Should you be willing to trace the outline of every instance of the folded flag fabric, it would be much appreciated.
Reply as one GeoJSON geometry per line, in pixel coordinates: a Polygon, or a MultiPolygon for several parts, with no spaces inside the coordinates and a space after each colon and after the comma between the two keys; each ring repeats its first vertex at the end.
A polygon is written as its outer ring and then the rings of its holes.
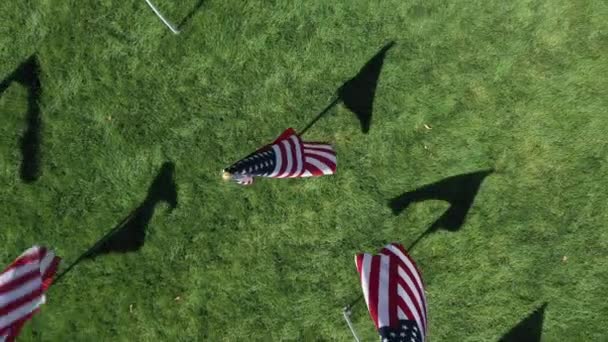
{"type": "Polygon", "coordinates": [[[222,177],[227,180],[232,180],[242,185],[252,185],[254,177],[286,178],[312,177],[335,174],[337,166],[336,153],[331,145],[325,143],[305,142],[298,136],[293,128],[288,128],[274,142],[261,148],[225,169],[222,177]]]}
{"type": "Polygon", "coordinates": [[[22,254],[0,274],[0,341],[13,342],[23,326],[39,309],[45,301],[45,293],[52,281],[60,261],[53,252],[44,247],[33,246],[22,254]]]}
{"type": "Polygon", "coordinates": [[[399,341],[416,342],[422,342],[426,341],[427,325],[427,307],[422,278],[415,263],[410,257],[402,245],[395,243],[384,246],[378,255],[362,254],[357,254],[355,258],[357,269],[359,274],[364,297],[371,317],[378,331],[382,342],[395,342],[399,341]]]}

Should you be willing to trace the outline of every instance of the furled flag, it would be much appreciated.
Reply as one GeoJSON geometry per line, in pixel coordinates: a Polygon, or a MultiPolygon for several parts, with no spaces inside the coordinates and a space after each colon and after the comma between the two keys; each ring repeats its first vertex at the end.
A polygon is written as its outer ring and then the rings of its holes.
{"type": "Polygon", "coordinates": [[[294,129],[290,128],[284,132],[271,144],[263,147],[224,170],[223,175],[224,180],[233,180],[242,185],[253,184],[253,176],[276,178],[291,178],[320,176],[334,174],[337,166],[336,154],[331,145],[323,143],[305,142],[296,134],[294,129]]]}
{"type": "Polygon", "coordinates": [[[427,326],[427,313],[426,300],[421,276],[416,265],[405,250],[400,244],[393,243],[384,247],[377,255],[357,254],[355,258],[357,269],[359,273],[364,297],[370,314],[378,331],[382,342],[394,342],[398,341],[417,342],[424,342],[426,338],[427,326]]]}
{"type": "Polygon", "coordinates": [[[45,301],[45,293],[51,283],[61,258],[56,257],[53,252],[44,247],[34,246],[27,250],[20,256],[0,274],[0,341],[13,342],[23,326],[38,310],[45,301]]]}

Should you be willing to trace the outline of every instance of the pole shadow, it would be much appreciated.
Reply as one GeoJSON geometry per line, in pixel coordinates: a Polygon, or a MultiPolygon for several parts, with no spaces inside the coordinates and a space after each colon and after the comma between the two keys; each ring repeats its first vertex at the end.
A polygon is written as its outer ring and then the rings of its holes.
{"type": "Polygon", "coordinates": [[[499,342],[541,342],[542,330],[544,318],[544,313],[548,303],[545,303],[537,309],[502,336],[499,340],[499,342]]]}
{"type": "Polygon", "coordinates": [[[118,224],[107,233],[90,248],[76,259],[62,274],[57,277],[55,283],[79,263],[87,259],[94,259],[99,256],[111,253],[125,253],[138,251],[144,245],[146,233],[149,223],[153,216],[157,204],[164,202],[168,204],[170,212],[178,206],[178,197],[177,186],[174,180],[174,172],[175,168],[174,164],[170,162],[164,163],[156,177],[150,186],[146,197],[143,202],[118,224]]]}
{"type": "Polygon", "coordinates": [[[438,182],[423,186],[415,190],[403,194],[389,201],[389,205],[392,210],[394,215],[398,215],[407,208],[410,204],[427,200],[442,200],[450,203],[450,207],[424,232],[413,242],[410,248],[414,246],[424,237],[440,229],[455,232],[461,229],[482,183],[487,176],[495,171],[491,169],[449,177],[438,182]]]}
{"type": "Polygon", "coordinates": [[[28,107],[26,115],[26,128],[20,140],[20,148],[22,156],[22,162],[20,168],[20,177],[24,182],[29,183],[36,181],[40,177],[41,165],[41,150],[40,152],[42,123],[39,104],[42,92],[40,77],[40,66],[36,55],[32,55],[18,66],[14,71],[0,82],[0,96],[14,82],[19,83],[27,89],[28,93],[28,107]]]}
{"type": "Polygon", "coordinates": [[[334,107],[341,102],[351,111],[356,115],[360,123],[361,129],[364,134],[368,133],[370,129],[373,111],[373,105],[377,86],[387,52],[394,46],[395,42],[393,40],[387,44],[368,61],[353,78],[350,79],[338,88],[337,95],[328,106],[315,116],[312,121],[307,124],[304,129],[299,132],[301,136],[307,131],[319,120],[329,112],[334,107]]]}
{"type": "Polygon", "coordinates": [[[340,102],[340,100],[337,96],[332,102],[325,107],[322,111],[317,114],[313,120],[308,123],[305,128],[300,131],[299,136],[303,136],[314,124],[324,116],[334,107],[340,102]]]}
{"type": "Polygon", "coordinates": [[[188,23],[201,8],[206,0],[199,0],[195,6],[182,20],[178,25],[177,28],[181,31],[184,26],[188,23]]]}

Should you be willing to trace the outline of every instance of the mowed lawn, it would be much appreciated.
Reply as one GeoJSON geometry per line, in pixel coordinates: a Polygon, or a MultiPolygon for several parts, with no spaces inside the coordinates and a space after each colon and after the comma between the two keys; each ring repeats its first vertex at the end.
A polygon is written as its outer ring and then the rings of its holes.
{"type": "MultiPolygon", "coordinates": [[[[410,251],[424,274],[429,306],[430,336],[433,341],[495,341],[544,304],[543,341],[603,341],[608,334],[608,2],[599,0],[475,1],[273,1],[198,0],[155,0],[162,11],[176,24],[188,17],[177,36],[168,31],[143,1],[0,1],[0,81],[33,55],[39,66],[40,91],[33,101],[26,82],[13,82],[0,96],[0,265],[5,266],[33,243],[51,246],[64,259],[66,267],[139,206],[148,208],[143,243],[124,253],[109,253],[81,262],[50,290],[42,312],[23,330],[21,341],[352,341],[340,310],[361,293],[353,256],[359,252],[374,253],[386,243],[396,241],[408,246],[451,207],[439,198],[414,202],[395,215],[388,202],[399,195],[437,182],[440,194],[446,178],[489,169],[494,170],[481,184],[462,225],[429,233],[410,251]],[[260,180],[248,188],[222,182],[219,172],[231,163],[278,136],[287,127],[301,129],[334,98],[336,91],[390,41],[396,43],[386,54],[376,91],[370,131],[363,135],[356,116],[340,103],[306,133],[305,139],[333,142],[338,154],[338,175],[314,179],[260,180]],[[22,180],[22,142],[34,102],[40,103],[40,173],[34,181],[22,180]],[[151,199],[148,189],[166,161],[173,164],[178,206],[151,199]]],[[[358,303],[352,317],[363,342],[378,340],[364,304],[358,303]]],[[[471,190],[466,182],[448,187],[457,206],[471,190]]]]}

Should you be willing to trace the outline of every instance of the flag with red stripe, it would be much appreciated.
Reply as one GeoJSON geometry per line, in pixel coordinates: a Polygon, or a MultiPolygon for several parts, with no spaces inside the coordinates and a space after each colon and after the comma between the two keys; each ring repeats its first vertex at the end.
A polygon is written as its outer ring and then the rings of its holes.
{"type": "Polygon", "coordinates": [[[38,310],[45,301],[45,293],[51,283],[61,258],[56,257],[53,252],[44,247],[34,246],[27,250],[22,254],[0,274],[0,341],[14,341],[23,326],[38,310]]]}
{"type": "Polygon", "coordinates": [[[412,342],[424,342],[426,338],[427,326],[427,307],[422,278],[415,263],[401,244],[392,243],[384,247],[377,255],[363,254],[357,254],[355,258],[365,300],[371,317],[378,331],[383,342],[403,341],[412,342]]]}
{"type": "Polygon", "coordinates": [[[253,183],[253,177],[289,178],[312,177],[335,174],[337,166],[336,153],[331,145],[325,143],[305,142],[299,137],[293,129],[289,128],[284,132],[271,144],[263,147],[224,170],[224,174],[240,184],[247,185],[253,183]]]}

